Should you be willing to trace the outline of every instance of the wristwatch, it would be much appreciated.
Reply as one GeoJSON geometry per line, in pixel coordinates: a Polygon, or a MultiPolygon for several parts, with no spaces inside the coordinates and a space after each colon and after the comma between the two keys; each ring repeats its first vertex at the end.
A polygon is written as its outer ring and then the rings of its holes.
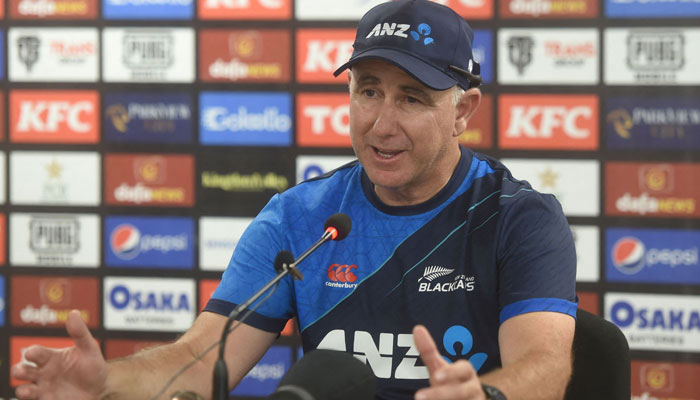
{"type": "Polygon", "coordinates": [[[486,396],[486,400],[507,400],[506,396],[497,388],[493,386],[482,384],[482,388],[486,396]]]}

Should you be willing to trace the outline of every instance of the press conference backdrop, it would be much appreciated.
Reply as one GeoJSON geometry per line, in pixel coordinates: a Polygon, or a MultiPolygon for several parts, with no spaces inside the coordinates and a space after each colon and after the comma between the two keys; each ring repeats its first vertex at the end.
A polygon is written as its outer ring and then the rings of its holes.
{"type": "MultiPolygon", "coordinates": [[[[351,160],[346,75],[334,79],[330,73],[349,57],[356,21],[378,0],[5,0],[0,8],[0,262],[0,397],[9,397],[17,383],[9,377],[9,366],[20,360],[23,349],[34,343],[60,347],[69,345],[63,327],[69,309],[79,309],[110,359],[171,339],[188,328],[213,291],[242,232],[271,195],[351,160]]],[[[442,0],[470,21],[476,30],[474,52],[482,65],[485,99],[461,140],[464,145],[506,161],[516,176],[529,181],[538,190],[555,194],[562,204],[577,241],[579,305],[617,324],[627,336],[632,352],[632,391],[634,399],[700,399],[700,113],[700,1],[686,0],[442,0]]],[[[293,324],[233,392],[235,398],[265,397],[301,353],[293,324]]]]}

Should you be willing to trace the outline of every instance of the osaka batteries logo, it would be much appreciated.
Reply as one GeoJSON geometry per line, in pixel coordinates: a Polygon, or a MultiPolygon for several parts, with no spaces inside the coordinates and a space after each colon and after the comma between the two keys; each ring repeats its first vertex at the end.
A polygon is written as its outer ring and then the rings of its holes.
{"type": "Polygon", "coordinates": [[[140,253],[141,232],[134,226],[130,224],[121,224],[115,228],[110,237],[110,242],[111,248],[115,255],[120,258],[126,260],[130,260],[134,258],[140,253]]]}

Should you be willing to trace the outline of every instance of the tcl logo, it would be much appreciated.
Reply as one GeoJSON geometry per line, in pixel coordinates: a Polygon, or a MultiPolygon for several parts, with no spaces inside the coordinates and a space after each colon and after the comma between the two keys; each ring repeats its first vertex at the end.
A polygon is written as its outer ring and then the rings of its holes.
{"type": "Polygon", "coordinates": [[[291,18],[291,0],[200,0],[198,5],[199,7],[199,16],[204,19],[255,19],[259,18],[272,19],[287,19],[291,18]]]}
{"type": "Polygon", "coordinates": [[[297,98],[297,106],[298,118],[297,141],[300,146],[320,147],[351,147],[349,124],[349,94],[299,94],[297,98]]]}
{"type": "Polygon", "coordinates": [[[594,150],[598,148],[598,100],[596,96],[572,96],[568,95],[552,96],[502,95],[499,100],[500,117],[499,138],[500,147],[512,149],[553,149],[594,150]]]}
{"type": "Polygon", "coordinates": [[[14,91],[10,93],[10,137],[13,142],[78,143],[95,143],[99,140],[98,109],[99,96],[96,91],[28,91],[14,91]]]}
{"type": "Polygon", "coordinates": [[[350,29],[302,29],[297,32],[296,73],[298,82],[313,83],[335,83],[346,84],[348,80],[341,77],[334,77],[332,72],[349,59],[353,50],[354,31],[350,29]]]}

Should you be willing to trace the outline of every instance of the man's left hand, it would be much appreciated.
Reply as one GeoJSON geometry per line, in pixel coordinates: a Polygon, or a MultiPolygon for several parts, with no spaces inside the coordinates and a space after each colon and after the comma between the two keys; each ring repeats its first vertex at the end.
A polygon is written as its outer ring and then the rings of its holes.
{"type": "Polygon", "coordinates": [[[473,366],[466,360],[459,360],[452,364],[448,363],[440,354],[433,339],[427,329],[420,324],[413,328],[413,338],[422,360],[428,369],[429,375],[430,387],[418,390],[415,395],[415,400],[485,400],[485,395],[482,389],[480,380],[473,366]]]}

